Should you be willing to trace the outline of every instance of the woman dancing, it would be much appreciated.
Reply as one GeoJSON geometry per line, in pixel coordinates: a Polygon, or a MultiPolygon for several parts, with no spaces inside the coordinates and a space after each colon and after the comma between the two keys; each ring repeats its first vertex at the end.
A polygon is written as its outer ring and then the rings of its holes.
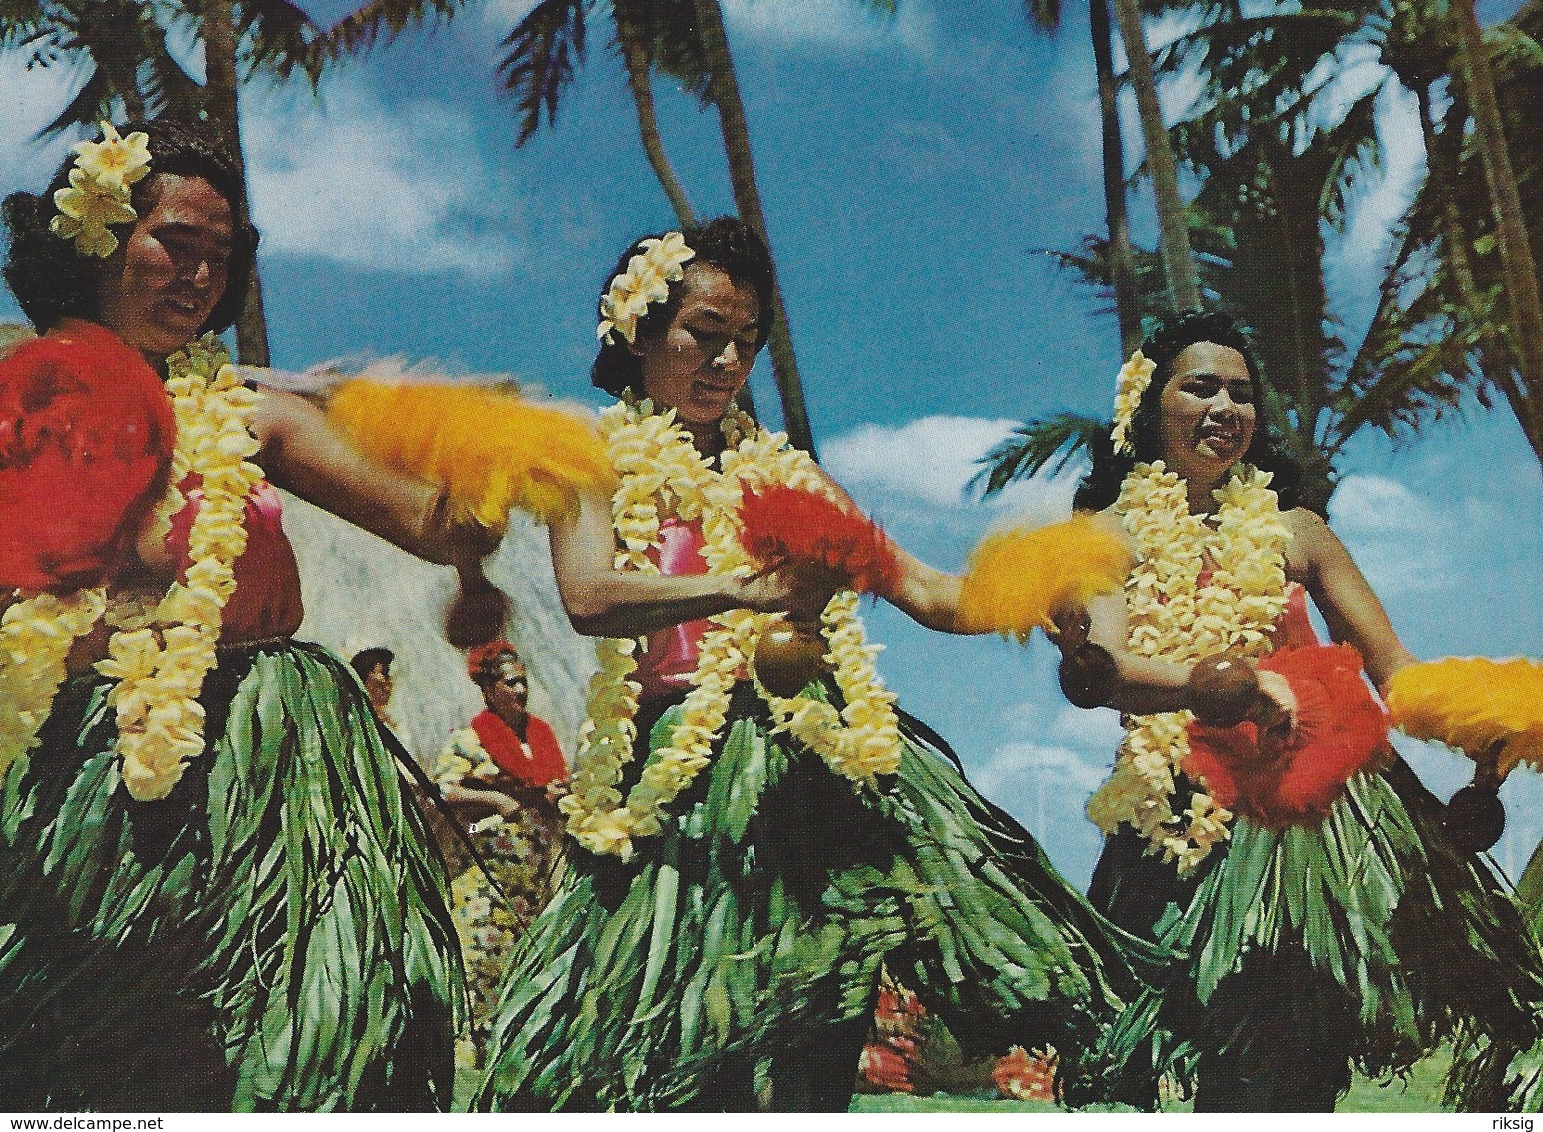
{"type": "MultiPolygon", "coordinates": [[[[497,1109],[846,1109],[872,1016],[881,964],[920,993],[969,1049],[1001,1049],[1029,1039],[1073,1051],[1088,1046],[1134,983],[1125,957],[1098,916],[1060,879],[1029,834],[970,788],[937,735],[896,709],[873,669],[848,581],[810,563],[756,573],[740,550],[737,510],[792,487],[856,510],[810,459],[733,408],[771,321],[771,266],[764,244],[736,219],[636,242],[606,281],[594,384],[623,400],[601,419],[621,481],[613,498],[587,499],[576,521],[552,527],[557,585],[576,628],[604,639],[567,813],[569,867],[557,894],[517,949],[506,973],[480,1104],[497,1109]]],[[[897,552],[884,596],[921,625],[961,632],[961,581],[897,552]]]]}
{"type": "Polygon", "coordinates": [[[244,222],[242,178],[226,152],[197,128],[156,121],[80,145],[44,195],[13,194],[3,206],[12,241],[4,276],[41,337],[19,344],[0,365],[0,607],[0,1097],[10,1109],[412,1109],[449,1107],[462,980],[442,868],[393,764],[394,751],[352,670],[321,648],[292,640],[302,617],[298,571],[280,522],[277,483],[432,562],[455,565],[466,589],[487,593],[478,562],[495,537],[447,504],[446,493],[370,464],[305,400],[241,384],[213,333],[232,325],[252,270],[257,235],[244,222]]]}
{"type": "Polygon", "coordinates": [[[1385,742],[1385,718],[1361,679],[1361,666],[1383,692],[1418,669],[1359,570],[1321,517],[1294,505],[1294,470],[1265,426],[1258,366],[1245,339],[1224,315],[1196,314],[1168,320],[1122,371],[1112,437],[1100,445],[1076,501],[1125,538],[1138,560],[1123,594],[1089,602],[1090,625],[1065,624],[1063,682],[1077,703],[1118,707],[1128,730],[1111,777],[1089,802],[1089,816],[1109,834],[1089,899],[1117,923],[1181,956],[1168,979],[1139,997],[1106,1044],[1129,1075],[1116,1091],[1135,1103],[1156,1104],[1154,1084],[1161,1072],[1198,1073],[1197,1109],[1244,1111],[1331,1110],[1355,1067],[1373,1075],[1402,1071],[1441,1042],[1460,1034],[1478,1038],[1485,1051],[1451,1099],[1481,1108],[1499,1104],[1497,1073],[1538,1034],[1543,975],[1536,945],[1490,863],[1456,847],[1442,828],[1443,808],[1385,742]],[[1310,595],[1337,640],[1357,650],[1319,646],[1305,609],[1310,595]]]}

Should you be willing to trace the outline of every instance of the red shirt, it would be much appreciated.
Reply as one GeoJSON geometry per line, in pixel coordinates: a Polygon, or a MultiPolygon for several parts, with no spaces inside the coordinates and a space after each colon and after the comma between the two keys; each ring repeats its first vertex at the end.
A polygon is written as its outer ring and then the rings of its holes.
{"type": "Polygon", "coordinates": [[[526,735],[524,744],[509,725],[491,711],[485,710],[474,717],[470,724],[493,762],[503,771],[528,786],[541,787],[568,778],[568,766],[551,728],[542,720],[532,715],[526,715],[526,735]]]}

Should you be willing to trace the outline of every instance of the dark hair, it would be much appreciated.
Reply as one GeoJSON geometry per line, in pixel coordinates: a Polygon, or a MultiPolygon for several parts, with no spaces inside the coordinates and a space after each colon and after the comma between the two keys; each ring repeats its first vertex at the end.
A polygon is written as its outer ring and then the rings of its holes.
{"type": "Polygon", "coordinates": [[[1252,385],[1257,414],[1252,441],[1242,461],[1273,474],[1272,489],[1276,491],[1282,510],[1296,507],[1300,472],[1294,460],[1287,454],[1265,417],[1265,392],[1256,356],[1245,334],[1225,312],[1193,311],[1161,319],[1143,344],[1141,352],[1157,366],[1139,404],[1129,434],[1134,453],[1116,453],[1108,433],[1099,433],[1091,447],[1092,467],[1079,486],[1073,503],[1079,509],[1102,510],[1117,501],[1124,478],[1136,464],[1162,459],[1163,450],[1160,401],[1164,387],[1173,375],[1177,357],[1190,345],[1207,342],[1236,350],[1244,359],[1252,385]]]}
{"type": "Polygon", "coordinates": [[[501,668],[507,663],[523,664],[518,653],[512,645],[505,642],[498,642],[491,646],[475,652],[470,658],[469,674],[476,685],[485,690],[498,682],[501,668]]]}
{"type": "MultiPolygon", "coordinates": [[[[57,212],[53,193],[67,185],[74,162],[73,157],[62,164],[45,192],[36,195],[23,192],[11,193],[0,208],[11,241],[3,275],[27,318],[39,332],[45,332],[67,317],[94,318],[98,307],[99,260],[77,253],[74,242],[52,234],[49,224],[57,212]]],[[[234,158],[209,125],[161,119],[148,122],[131,122],[120,127],[120,134],[141,131],[149,135],[150,174],[131,187],[131,204],[142,218],[151,210],[158,175],[173,174],[204,179],[230,204],[234,229],[226,287],[201,331],[222,331],[234,323],[244,303],[253,268],[258,235],[247,220],[242,175],[234,158]]]]}
{"type": "MultiPolygon", "coordinates": [[[[723,216],[703,224],[687,226],[682,230],[687,246],[697,254],[686,265],[705,264],[721,269],[736,286],[751,286],[758,300],[756,351],[765,345],[772,324],[774,304],[774,275],[771,257],[764,241],[738,218],[723,216]]],[[[592,385],[616,397],[630,387],[641,393],[641,362],[619,335],[616,343],[602,343],[591,372],[592,385]]],[[[670,283],[668,300],[652,304],[638,320],[636,334],[639,339],[656,337],[668,329],[680,307],[684,285],[683,280],[670,283]]],[[[604,295],[616,277],[625,272],[632,257],[640,252],[643,240],[657,237],[642,237],[629,247],[606,278],[599,294],[604,295]]]]}
{"type": "Polygon", "coordinates": [[[384,647],[371,647],[360,651],[353,656],[349,663],[362,680],[366,678],[378,667],[384,667],[388,674],[395,657],[394,651],[384,647]]]}

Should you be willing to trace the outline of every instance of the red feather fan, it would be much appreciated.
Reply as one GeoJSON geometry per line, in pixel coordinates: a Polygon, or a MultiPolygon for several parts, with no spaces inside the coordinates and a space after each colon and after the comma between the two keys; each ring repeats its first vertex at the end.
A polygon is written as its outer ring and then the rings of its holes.
{"type": "Polygon", "coordinates": [[[864,516],[812,492],[777,485],[744,491],[739,516],[742,529],[741,542],[748,555],[765,565],[789,562],[822,566],[850,580],[851,587],[858,592],[890,593],[898,584],[902,570],[895,546],[878,527],[864,516]]]}
{"type": "Polygon", "coordinates": [[[0,589],[71,590],[102,583],[119,566],[165,483],[177,435],[171,403],[158,377],[138,352],[102,326],[68,319],[48,336],[20,342],[0,363],[0,589]]]}
{"type": "Polygon", "coordinates": [[[1261,825],[1276,828],[1320,819],[1343,791],[1344,785],[1356,772],[1378,763],[1387,748],[1387,719],[1362,676],[1362,658],[1352,646],[1316,645],[1282,650],[1262,660],[1259,668],[1285,676],[1298,702],[1295,726],[1284,746],[1267,741],[1261,750],[1259,725],[1248,721],[1226,729],[1193,722],[1189,728],[1191,751],[1184,770],[1203,778],[1213,798],[1221,805],[1248,816],[1261,825]]]}

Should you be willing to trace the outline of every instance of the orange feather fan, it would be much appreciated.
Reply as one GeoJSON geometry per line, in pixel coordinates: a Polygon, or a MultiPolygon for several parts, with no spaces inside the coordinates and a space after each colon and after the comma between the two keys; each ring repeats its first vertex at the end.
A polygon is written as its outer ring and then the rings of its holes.
{"type": "Polygon", "coordinates": [[[895,547],[879,527],[861,514],[814,493],[777,484],[759,489],[748,489],[743,492],[739,518],[742,527],[741,544],[747,553],[762,564],[776,564],[782,561],[822,566],[850,580],[852,590],[883,595],[892,592],[900,580],[901,566],[895,547]]]}
{"type": "Polygon", "coordinates": [[[1475,757],[1501,742],[1498,769],[1503,776],[1522,761],[1543,770],[1543,663],[1521,657],[1507,660],[1450,657],[1406,666],[1395,673],[1388,682],[1386,701],[1394,724],[1412,737],[1440,742],[1475,757]]]}
{"type": "Polygon", "coordinates": [[[959,623],[966,632],[997,632],[1026,641],[1035,627],[1050,628],[1052,615],[1063,607],[1081,607],[1093,596],[1119,592],[1134,560],[1119,537],[1102,526],[1090,515],[1080,512],[1068,520],[1035,529],[1012,528],[988,534],[972,552],[964,580],[959,609],[959,623]]]}
{"type": "Polygon", "coordinates": [[[510,508],[524,509],[546,523],[576,514],[579,494],[594,489],[609,491],[615,479],[602,442],[590,424],[560,409],[533,405],[516,396],[467,385],[429,384],[392,385],[360,378],[343,383],[328,400],[328,416],[374,461],[448,489],[455,511],[496,532],[504,529],[510,508]]]}

